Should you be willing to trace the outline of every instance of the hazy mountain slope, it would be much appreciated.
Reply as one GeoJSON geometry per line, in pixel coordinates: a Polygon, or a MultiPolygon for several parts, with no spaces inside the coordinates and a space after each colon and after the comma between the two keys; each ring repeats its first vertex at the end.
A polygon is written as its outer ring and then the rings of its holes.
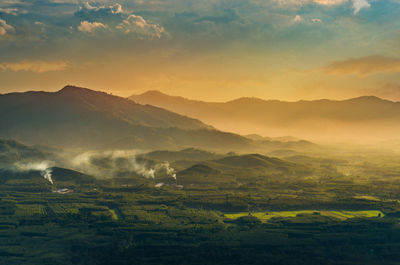
{"type": "Polygon", "coordinates": [[[137,104],[127,99],[83,88],[68,86],[57,92],[37,92],[15,93],[0,95],[0,137],[16,139],[31,144],[44,144],[64,147],[93,148],[105,147],[110,148],[179,148],[191,146],[195,147],[204,145],[229,148],[231,144],[235,148],[248,147],[252,141],[246,138],[236,135],[217,131],[197,120],[173,113],[169,111],[156,107],[137,104]]]}
{"type": "Polygon", "coordinates": [[[158,91],[151,90],[144,93],[140,95],[133,95],[128,98],[140,104],[149,104],[154,106],[158,106],[170,110],[172,110],[177,113],[186,113],[191,117],[200,117],[205,120],[212,120],[226,117],[232,113],[228,110],[223,110],[223,104],[206,102],[202,101],[190,100],[182,97],[166,95],[158,91]]]}
{"type": "Polygon", "coordinates": [[[273,168],[288,167],[293,166],[293,164],[274,157],[268,157],[258,154],[249,154],[245,155],[229,156],[221,159],[215,160],[213,162],[220,165],[235,167],[250,168],[254,167],[273,168]]]}
{"type": "Polygon", "coordinates": [[[171,110],[175,112],[197,118],[220,129],[244,134],[255,133],[271,136],[276,135],[294,135],[300,137],[320,139],[357,139],[392,138],[396,136],[400,130],[400,103],[381,99],[376,97],[368,96],[339,101],[333,100],[324,100],[289,102],[274,100],[265,100],[254,98],[243,98],[223,103],[204,102],[166,95],[156,91],[149,91],[143,94],[130,96],[130,99],[142,104],[150,104],[171,110]]]}
{"type": "Polygon", "coordinates": [[[33,147],[27,146],[14,140],[4,140],[0,139],[0,167],[4,165],[8,165],[15,162],[21,161],[27,159],[33,159],[42,160],[46,158],[46,153],[33,147]]]}
{"type": "Polygon", "coordinates": [[[302,174],[309,173],[312,171],[305,166],[273,157],[269,157],[258,154],[248,154],[244,155],[238,155],[223,157],[225,158],[209,161],[208,160],[208,164],[212,167],[222,170],[230,170],[233,172],[243,170],[249,174],[253,171],[260,172],[265,172],[267,173],[272,171],[283,172],[287,174],[302,174]]]}
{"type": "Polygon", "coordinates": [[[194,147],[195,148],[203,148],[211,150],[221,150],[225,151],[238,150],[258,150],[263,147],[251,140],[236,134],[207,129],[191,130],[185,130],[177,128],[168,128],[136,127],[134,133],[127,137],[116,140],[105,146],[108,149],[135,149],[137,148],[154,150],[159,149],[178,150],[178,149],[194,147]]]}
{"type": "Polygon", "coordinates": [[[179,160],[184,160],[199,161],[215,159],[220,157],[223,155],[218,155],[218,154],[202,150],[191,148],[190,148],[178,151],[171,151],[163,150],[150,152],[142,155],[143,157],[153,159],[164,161],[168,161],[171,162],[179,160]]]}
{"type": "Polygon", "coordinates": [[[304,176],[312,173],[312,169],[304,165],[286,161],[278,158],[264,156],[259,154],[246,154],[244,155],[238,155],[228,156],[218,159],[203,161],[194,163],[186,168],[177,172],[177,179],[179,184],[188,185],[201,185],[219,182],[222,183],[224,182],[232,184],[240,179],[248,179],[267,178],[273,175],[296,176],[304,176]]]}

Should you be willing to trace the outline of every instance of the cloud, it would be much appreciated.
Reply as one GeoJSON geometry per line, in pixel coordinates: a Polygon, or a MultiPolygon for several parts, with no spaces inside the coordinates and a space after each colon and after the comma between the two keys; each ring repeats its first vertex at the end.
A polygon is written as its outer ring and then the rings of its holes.
{"type": "Polygon", "coordinates": [[[111,32],[113,30],[119,31],[127,35],[133,35],[140,39],[160,39],[165,32],[164,28],[160,25],[150,22],[143,17],[130,12],[124,12],[122,6],[118,3],[106,6],[107,5],[95,7],[87,3],[80,8],[79,11],[75,12],[75,16],[81,19],[82,23],[78,26],[78,30],[88,33],[100,28],[109,28],[111,32]]]}
{"type": "Polygon", "coordinates": [[[330,6],[339,5],[347,2],[350,0],[273,0],[276,2],[280,5],[284,6],[288,6],[299,7],[310,4],[314,4],[330,6]]]}
{"type": "Polygon", "coordinates": [[[40,73],[55,71],[61,71],[65,70],[69,67],[68,63],[67,63],[63,61],[22,61],[18,62],[8,62],[0,63],[0,70],[6,71],[7,70],[16,72],[21,71],[40,73]]]}
{"type": "Polygon", "coordinates": [[[344,3],[348,1],[349,0],[314,0],[314,2],[320,5],[326,5],[330,6],[343,4],[344,3]]]}
{"type": "Polygon", "coordinates": [[[276,2],[280,5],[282,6],[289,7],[299,8],[305,5],[314,4],[325,6],[336,6],[344,4],[351,2],[354,10],[354,14],[357,14],[361,9],[370,7],[369,1],[372,1],[370,0],[273,0],[276,2]]]}
{"type": "Polygon", "coordinates": [[[357,14],[361,9],[365,8],[369,8],[370,6],[370,5],[367,0],[353,0],[354,15],[355,14],[357,14]]]}
{"type": "Polygon", "coordinates": [[[93,6],[86,2],[83,6],[82,5],[76,13],[75,11],[75,16],[80,18],[82,19],[89,20],[96,19],[96,20],[108,18],[118,18],[122,15],[123,11],[122,7],[121,5],[117,3],[112,5],[106,6],[93,6]]]}
{"type": "Polygon", "coordinates": [[[131,33],[135,33],[140,37],[161,38],[163,33],[164,33],[164,28],[161,26],[147,22],[142,16],[134,15],[136,14],[132,14],[120,24],[116,26],[116,28],[122,30],[127,34],[131,33]]]}
{"type": "Polygon", "coordinates": [[[85,9],[90,10],[96,12],[105,12],[113,14],[117,14],[122,13],[122,7],[121,5],[117,3],[109,6],[103,6],[97,7],[91,6],[87,1],[85,4],[81,9],[85,9]]]}
{"type": "Polygon", "coordinates": [[[293,22],[295,23],[304,21],[303,17],[299,15],[297,15],[293,18],[293,22]]]}
{"type": "Polygon", "coordinates": [[[311,20],[300,15],[296,15],[292,20],[292,24],[300,23],[304,22],[321,23],[322,21],[322,20],[318,18],[312,18],[311,20]]]}
{"type": "Polygon", "coordinates": [[[18,9],[16,8],[0,8],[0,13],[3,13],[16,16],[18,11],[18,9]]]}
{"type": "Polygon", "coordinates": [[[3,36],[9,33],[14,31],[14,27],[6,23],[6,21],[2,19],[0,19],[0,36],[3,36]]]}
{"type": "Polygon", "coordinates": [[[94,22],[82,21],[78,27],[77,28],[79,31],[87,33],[90,33],[97,29],[104,29],[108,28],[108,26],[103,24],[103,23],[98,22],[94,22]]]}
{"type": "Polygon", "coordinates": [[[325,67],[324,66],[324,71],[329,74],[344,75],[354,75],[365,76],[373,74],[384,73],[389,73],[400,72],[400,58],[390,57],[378,55],[373,55],[359,58],[350,58],[346,60],[339,61],[333,62],[325,67]]]}

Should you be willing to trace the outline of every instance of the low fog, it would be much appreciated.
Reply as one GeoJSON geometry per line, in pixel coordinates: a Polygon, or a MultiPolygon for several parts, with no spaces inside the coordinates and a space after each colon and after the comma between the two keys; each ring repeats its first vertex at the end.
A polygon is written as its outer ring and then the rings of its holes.
{"type": "Polygon", "coordinates": [[[169,162],[165,161],[156,162],[147,160],[140,157],[140,153],[136,150],[115,150],[111,151],[90,151],[79,153],[71,153],[65,152],[53,159],[49,158],[44,160],[32,159],[27,159],[13,163],[4,169],[16,172],[35,171],[40,171],[43,178],[53,184],[52,173],[52,168],[59,167],[75,170],[85,174],[104,179],[108,178],[137,176],[149,179],[155,179],[159,177],[170,178],[176,180],[176,176],[175,169],[170,166],[169,162]]]}

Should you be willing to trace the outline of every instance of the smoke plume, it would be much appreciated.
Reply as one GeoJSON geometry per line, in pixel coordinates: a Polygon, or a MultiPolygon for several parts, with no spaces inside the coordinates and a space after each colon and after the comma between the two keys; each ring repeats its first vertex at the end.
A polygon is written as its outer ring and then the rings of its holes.
{"type": "Polygon", "coordinates": [[[36,162],[20,163],[16,163],[15,165],[18,170],[23,171],[28,171],[32,170],[39,171],[41,172],[41,176],[52,184],[54,184],[52,178],[52,170],[50,164],[51,163],[47,161],[43,161],[41,162],[36,162]]]}
{"type": "Polygon", "coordinates": [[[129,151],[116,151],[94,152],[85,152],[74,157],[71,161],[70,167],[79,171],[98,177],[106,178],[113,177],[132,175],[132,174],[142,176],[142,177],[154,179],[159,176],[167,176],[176,179],[176,174],[174,168],[172,168],[168,162],[155,163],[141,158],[137,156],[137,152],[133,150],[129,151]]]}

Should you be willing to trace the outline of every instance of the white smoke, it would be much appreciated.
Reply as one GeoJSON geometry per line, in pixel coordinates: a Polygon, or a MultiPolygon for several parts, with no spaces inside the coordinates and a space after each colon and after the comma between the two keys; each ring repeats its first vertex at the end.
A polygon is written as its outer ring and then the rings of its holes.
{"type": "Polygon", "coordinates": [[[112,177],[124,174],[135,173],[146,178],[154,179],[159,175],[166,175],[176,180],[176,176],[175,169],[171,167],[169,163],[165,162],[153,164],[137,159],[137,151],[133,150],[127,151],[115,150],[117,151],[93,152],[85,152],[74,157],[71,162],[71,167],[79,171],[98,177],[112,177]]]}
{"type": "Polygon", "coordinates": [[[41,175],[52,184],[54,184],[52,178],[52,172],[50,168],[47,168],[47,169],[41,172],[41,175]]]}
{"type": "Polygon", "coordinates": [[[136,150],[124,151],[116,150],[118,151],[110,151],[98,152],[92,151],[83,153],[76,155],[65,155],[64,158],[56,162],[46,161],[36,162],[37,161],[21,162],[15,163],[11,170],[22,171],[36,170],[41,172],[41,176],[52,184],[53,184],[52,173],[52,167],[57,163],[58,166],[73,169],[92,176],[102,178],[110,178],[114,177],[138,175],[148,179],[155,179],[158,177],[172,177],[175,181],[177,177],[176,174],[175,169],[170,166],[169,162],[161,162],[157,163],[153,161],[140,158],[136,150]]]}
{"type": "Polygon", "coordinates": [[[15,166],[16,166],[18,170],[25,171],[35,170],[36,171],[41,171],[41,176],[52,184],[54,184],[52,178],[52,172],[50,164],[51,163],[47,161],[43,161],[41,162],[36,162],[20,163],[16,163],[15,166]]]}
{"type": "Polygon", "coordinates": [[[175,169],[171,167],[170,166],[169,162],[162,162],[164,163],[156,164],[155,169],[156,171],[160,171],[165,170],[165,173],[169,176],[175,179],[176,181],[176,176],[175,169]]]}
{"type": "Polygon", "coordinates": [[[132,166],[133,171],[140,175],[145,177],[146,178],[150,178],[154,179],[155,177],[155,173],[156,173],[155,169],[151,168],[146,168],[145,165],[141,164],[139,164],[135,161],[133,161],[132,166]]]}

